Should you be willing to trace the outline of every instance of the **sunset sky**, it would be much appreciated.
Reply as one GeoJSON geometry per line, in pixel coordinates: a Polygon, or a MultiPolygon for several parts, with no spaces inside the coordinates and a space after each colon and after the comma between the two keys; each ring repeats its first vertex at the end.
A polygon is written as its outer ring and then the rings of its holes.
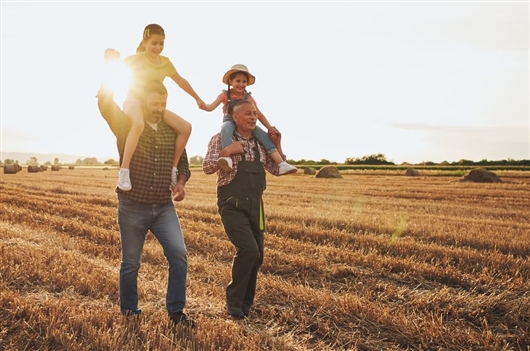
{"type": "MultiPolygon", "coordinates": [[[[530,159],[529,90],[529,1],[513,2],[394,1],[378,2],[115,2],[45,2],[1,1],[1,152],[63,153],[105,159],[117,156],[114,137],[98,111],[95,97],[102,74],[104,49],[110,46],[119,50],[123,57],[133,54],[142,37],[143,28],[150,23],[159,23],[166,31],[164,55],[169,57],[206,103],[212,102],[224,87],[221,77],[235,63],[244,63],[256,77],[256,84],[249,87],[261,110],[282,133],[284,151],[290,159],[328,160],[342,162],[347,158],[382,153],[391,161],[401,162],[520,159],[530,159]]],[[[221,108],[209,113],[198,109],[193,99],[168,78],[165,82],[169,90],[168,108],[193,123],[193,131],[187,147],[189,156],[205,155],[209,138],[220,130],[222,119],[221,108]]]]}

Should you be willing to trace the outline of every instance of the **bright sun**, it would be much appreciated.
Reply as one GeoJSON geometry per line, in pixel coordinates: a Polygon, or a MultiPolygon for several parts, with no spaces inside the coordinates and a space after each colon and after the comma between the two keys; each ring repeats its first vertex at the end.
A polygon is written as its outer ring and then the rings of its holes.
{"type": "Polygon", "coordinates": [[[105,64],[103,71],[103,76],[102,81],[103,85],[114,92],[114,97],[115,101],[122,103],[126,99],[127,92],[131,83],[131,76],[130,72],[128,68],[123,61],[116,60],[112,60],[105,64]]]}

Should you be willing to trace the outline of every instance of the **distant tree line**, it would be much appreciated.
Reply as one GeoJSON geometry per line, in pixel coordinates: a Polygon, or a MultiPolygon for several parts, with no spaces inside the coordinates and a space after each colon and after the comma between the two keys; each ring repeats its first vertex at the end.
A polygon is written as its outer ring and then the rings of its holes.
{"type": "MultiPolygon", "coordinates": [[[[464,159],[451,162],[445,161],[438,163],[430,161],[423,161],[417,164],[424,166],[514,166],[530,166],[530,159],[522,160],[516,160],[510,158],[503,160],[491,160],[483,159],[479,161],[475,161],[464,159]]],[[[384,154],[378,153],[379,154],[366,155],[358,158],[352,157],[347,157],[343,164],[348,165],[395,165],[395,163],[388,160],[384,154]]],[[[109,159],[101,163],[94,157],[82,159],[77,159],[74,165],[81,166],[97,166],[101,165],[112,166],[119,166],[119,162],[113,159],[109,159]]],[[[299,165],[336,165],[339,163],[330,161],[326,159],[322,159],[318,161],[304,159],[296,160],[288,159],[288,163],[299,165]]],[[[198,166],[203,164],[204,157],[197,155],[189,158],[190,165],[198,166]]],[[[26,165],[39,165],[37,157],[32,157],[26,161],[26,165]]],[[[3,164],[18,164],[19,160],[5,159],[3,164]]],[[[60,163],[58,158],[55,158],[53,164],[56,165],[69,165],[60,163]]],[[[43,164],[51,167],[52,162],[48,161],[43,164]]],[[[411,163],[403,162],[402,165],[412,165],[411,163]]],[[[0,166],[2,164],[0,159],[0,166]]]]}
{"type": "Polygon", "coordinates": [[[332,162],[326,159],[321,159],[320,161],[310,160],[303,159],[297,160],[288,159],[287,162],[291,164],[304,165],[335,165],[338,163],[336,162],[332,162]]]}
{"type": "Polygon", "coordinates": [[[449,163],[450,162],[444,161],[440,165],[468,165],[481,166],[496,165],[503,166],[501,165],[520,166],[530,166],[530,160],[516,160],[512,159],[502,160],[490,160],[484,159],[476,162],[471,160],[461,159],[461,160],[449,163]]]}
{"type": "Polygon", "coordinates": [[[387,160],[385,155],[380,153],[378,154],[368,155],[358,158],[348,158],[345,160],[345,164],[357,164],[378,165],[394,165],[394,162],[389,161],[387,160]]]}
{"type": "MultiPolygon", "coordinates": [[[[430,161],[423,161],[417,164],[419,165],[430,166],[438,165],[445,166],[504,166],[530,166],[530,159],[522,160],[509,159],[503,160],[491,160],[483,159],[479,161],[475,161],[464,159],[451,162],[445,161],[438,163],[430,161]]],[[[366,155],[358,158],[352,157],[347,157],[343,164],[348,165],[395,165],[395,163],[388,160],[384,154],[378,153],[379,154],[366,155]]],[[[338,164],[335,162],[331,162],[325,159],[318,161],[300,159],[302,160],[288,160],[288,163],[300,165],[317,165],[338,164]]],[[[411,163],[403,162],[402,165],[411,165],[411,163]]]]}

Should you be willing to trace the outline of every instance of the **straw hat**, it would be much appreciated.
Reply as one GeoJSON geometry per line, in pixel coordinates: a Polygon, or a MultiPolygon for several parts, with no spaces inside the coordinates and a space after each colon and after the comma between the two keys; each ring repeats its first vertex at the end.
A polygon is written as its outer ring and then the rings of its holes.
{"type": "Polygon", "coordinates": [[[229,84],[229,76],[234,73],[237,72],[243,72],[247,74],[248,76],[248,81],[247,85],[253,85],[255,81],[255,77],[249,72],[247,67],[245,65],[241,64],[234,64],[231,69],[226,72],[223,77],[222,82],[225,84],[229,84]]]}

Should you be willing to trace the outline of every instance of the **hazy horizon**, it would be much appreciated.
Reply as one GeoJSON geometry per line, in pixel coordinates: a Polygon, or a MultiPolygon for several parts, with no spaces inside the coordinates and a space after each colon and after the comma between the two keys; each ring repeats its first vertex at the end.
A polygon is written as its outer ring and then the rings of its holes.
{"type": "MultiPolygon", "coordinates": [[[[74,163],[79,159],[83,160],[87,158],[96,158],[98,162],[102,163],[110,159],[117,161],[119,161],[119,155],[111,156],[85,155],[80,155],[60,153],[42,153],[20,152],[5,152],[0,152],[0,159],[3,163],[7,159],[13,159],[23,165],[32,157],[36,157],[39,164],[43,164],[47,162],[52,162],[53,164],[55,158],[59,158],[59,163],[74,163]]],[[[463,159],[455,160],[445,159],[436,163],[440,163],[446,161],[450,163],[457,162],[463,160],[478,162],[482,161],[483,159],[478,160],[468,159],[463,159]]],[[[499,161],[508,160],[521,161],[530,160],[530,158],[526,159],[519,159],[508,158],[504,159],[487,159],[487,161],[499,161]]],[[[302,160],[319,162],[323,159],[301,158],[303,159],[294,159],[294,161],[298,161],[302,160]]],[[[404,163],[411,164],[419,164],[422,162],[410,162],[405,160],[401,162],[394,162],[397,165],[404,163]]],[[[342,165],[347,160],[336,161],[325,159],[331,162],[335,162],[342,165]]],[[[188,155],[189,158],[196,156],[204,157],[204,155],[188,155]]],[[[387,161],[393,162],[394,161],[387,158],[387,161]]],[[[372,156],[370,155],[363,155],[358,158],[365,156],[372,156]]]]}

